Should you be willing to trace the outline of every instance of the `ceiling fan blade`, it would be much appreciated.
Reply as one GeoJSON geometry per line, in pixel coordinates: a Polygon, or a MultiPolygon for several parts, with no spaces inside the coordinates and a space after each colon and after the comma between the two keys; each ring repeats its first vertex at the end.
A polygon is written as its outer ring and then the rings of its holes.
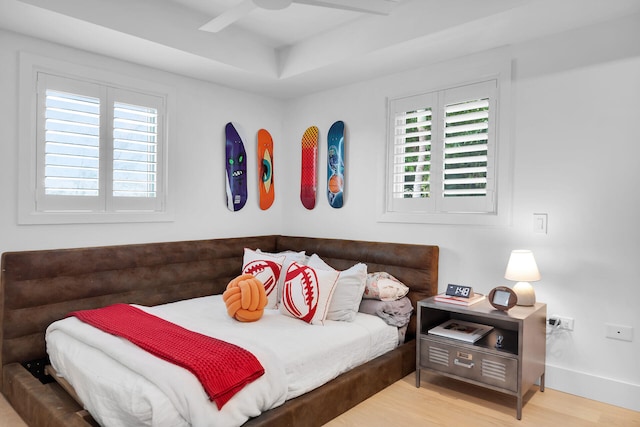
{"type": "Polygon", "coordinates": [[[227,10],[199,28],[199,30],[210,32],[218,32],[246,15],[257,7],[253,0],[243,0],[237,5],[227,10]]]}
{"type": "Polygon", "coordinates": [[[388,15],[397,4],[399,0],[293,0],[294,3],[304,4],[331,8],[361,12],[384,15],[388,15]]]}

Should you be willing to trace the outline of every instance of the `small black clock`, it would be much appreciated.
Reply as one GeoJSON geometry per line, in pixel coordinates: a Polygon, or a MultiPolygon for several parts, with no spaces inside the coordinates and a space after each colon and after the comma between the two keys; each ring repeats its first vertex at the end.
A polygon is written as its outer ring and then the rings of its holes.
{"type": "Polygon", "coordinates": [[[506,311],[516,305],[517,301],[517,296],[513,290],[507,287],[500,286],[491,290],[488,295],[488,299],[491,305],[495,308],[502,311],[506,311]]]}
{"type": "Polygon", "coordinates": [[[473,290],[471,286],[467,286],[451,284],[448,284],[445,294],[449,296],[452,296],[464,298],[469,298],[474,296],[473,290]]]}

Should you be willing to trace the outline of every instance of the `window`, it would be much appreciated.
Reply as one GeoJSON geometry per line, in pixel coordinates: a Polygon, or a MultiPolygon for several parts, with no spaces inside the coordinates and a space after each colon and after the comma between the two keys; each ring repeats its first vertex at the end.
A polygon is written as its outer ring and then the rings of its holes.
{"type": "Polygon", "coordinates": [[[451,223],[488,223],[494,220],[477,220],[481,216],[494,216],[498,214],[497,185],[498,142],[497,138],[498,96],[498,78],[461,85],[422,94],[390,99],[388,103],[389,121],[389,134],[387,156],[387,185],[383,221],[451,223]]]}
{"type": "Polygon", "coordinates": [[[33,104],[35,120],[25,120],[24,126],[32,126],[27,144],[33,148],[20,153],[30,167],[27,173],[31,177],[23,180],[32,183],[28,192],[34,197],[26,197],[25,185],[21,186],[21,223],[142,221],[153,220],[149,215],[166,212],[166,203],[164,155],[166,151],[165,123],[166,119],[166,95],[130,89],[116,84],[73,77],[31,66],[35,98],[33,104]]]}

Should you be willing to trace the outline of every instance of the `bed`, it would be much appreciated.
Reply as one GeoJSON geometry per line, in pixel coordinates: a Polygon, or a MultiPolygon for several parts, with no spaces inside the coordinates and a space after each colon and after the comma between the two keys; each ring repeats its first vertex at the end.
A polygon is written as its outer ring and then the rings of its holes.
{"type": "MultiPolygon", "coordinates": [[[[251,237],[104,247],[4,253],[2,257],[2,286],[0,312],[2,322],[0,346],[2,390],[7,399],[29,425],[80,426],[94,425],[95,421],[58,383],[52,381],[43,373],[46,357],[44,334],[49,325],[72,311],[96,308],[120,302],[150,306],[183,300],[221,294],[229,281],[236,277],[242,266],[242,252],[245,247],[256,248],[269,252],[289,250],[316,253],[335,269],[344,270],[359,262],[366,263],[369,271],[387,271],[411,288],[408,295],[415,308],[416,301],[437,293],[438,247],[432,246],[285,236],[258,236],[251,237]]],[[[326,383],[248,421],[247,426],[275,425],[282,426],[321,425],[415,370],[415,317],[411,317],[405,344],[347,372],[326,383]]]]}

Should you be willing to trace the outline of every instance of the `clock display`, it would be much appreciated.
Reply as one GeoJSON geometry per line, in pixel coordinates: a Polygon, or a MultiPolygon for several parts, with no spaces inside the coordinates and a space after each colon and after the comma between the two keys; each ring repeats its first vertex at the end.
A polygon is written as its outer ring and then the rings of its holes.
{"type": "Polygon", "coordinates": [[[468,286],[458,285],[452,284],[448,284],[446,292],[446,295],[460,297],[465,298],[469,298],[473,296],[473,292],[472,287],[468,286]]]}

